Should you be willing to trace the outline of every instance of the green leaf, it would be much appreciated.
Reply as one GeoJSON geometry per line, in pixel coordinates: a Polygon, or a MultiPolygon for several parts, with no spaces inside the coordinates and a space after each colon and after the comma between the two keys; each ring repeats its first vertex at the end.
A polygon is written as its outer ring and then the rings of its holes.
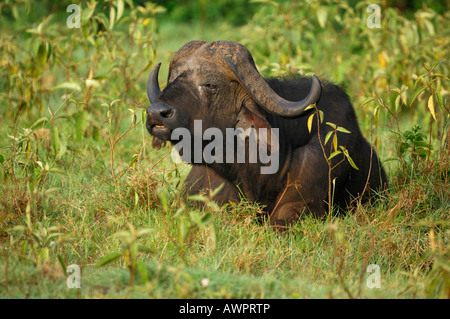
{"type": "Polygon", "coordinates": [[[103,26],[107,29],[109,29],[109,24],[108,19],[104,13],[102,12],[97,13],[94,17],[99,23],[103,24],[103,26]]]}
{"type": "Polygon", "coordinates": [[[118,0],[117,3],[117,14],[116,21],[118,21],[121,17],[124,11],[124,4],[123,0],[118,0]]]}
{"type": "Polygon", "coordinates": [[[354,169],[359,170],[359,169],[354,162],[349,154],[348,150],[345,147],[341,146],[339,147],[341,148],[343,152],[350,164],[354,169]]]}
{"type": "Polygon", "coordinates": [[[31,125],[30,129],[33,129],[41,123],[44,122],[48,122],[48,118],[46,117],[42,117],[40,118],[31,125]]]}
{"type": "Polygon", "coordinates": [[[345,154],[347,158],[347,159],[352,167],[357,170],[359,170],[359,169],[354,162],[348,153],[347,151],[346,154],[345,154]]]}
{"type": "Polygon", "coordinates": [[[324,145],[326,145],[329,139],[334,132],[335,131],[329,131],[326,135],[324,143],[324,145]]]}
{"type": "Polygon", "coordinates": [[[316,103],[312,104],[306,107],[305,110],[305,111],[316,108],[316,104],[314,104],[316,103]]]}
{"type": "Polygon", "coordinates": [[[320,123],[323,123],[324,117],[324,115],[323,111],[319,110],[319,115],[320,123]]]}
{"type": "Polygon", "coordinates": [[[82,9],[81,12],[81,23],[84,25],[86,22],[86,25],[92,16],[95,10],[95,8],[97,4],[97,2],[91,2],[92,5],[82,9]]]}
{"type": "Polygon", "coordinates": [[[134,154],[132,157],[131,162],[130,160],[129,166],[133,166],[133,168],[135,164],[139,158],[139,154],[134,154]]]}
{"type": "Polygon", "coordinates": [[[324,7],[320,7],[317,11],[317,19],[319,23],[319,25],[323,28],[325,27],[327,19],[328,13],[328,8],[323,6],[324,7]]]}
{"type": "Polygon", "coordinates": [[[338,146],[337,134],[334,134],[333,139],[333,144],[335,151],[337,150],[338,146]]]}
{"type": "Polygon", "coordinates": [[[45,65],[47,60],[48,54],[46,46],[42,42],[39,46],[37,54],[37,58],[43,68],[45,65]]]}
{"type": "Polygon", "coordinates": [[[422,75],[420,75],[420,77],[419,75],[415,81],[414,85],[414,89],[415,89],[420,81],[422,81],[424,76],[422,75]]]}
{"type": "Polygon", "coordinates": [[[141,112],[141,122],[143,126],[144,128],[145,126],[147,115],[147,113],[146,108],[143,108],[141,112]]]}
{"type": "Polygon", "coordinates": [[[398,95],[395,100],[395,109],[397,113],[400,107],[400,103],[401,99],[400,95],[398,95]]]}
{"type": "Polygon", "coordinates": [[[312,123],[315,113],[314,113],[310,115],[307,121],[307,125],[309,133],[311,133],[312,127],[312,123]]]}
{"type": "Polygon", "coordinates": [[[60,264],[62,268],[64,275],[67,276],[67,267],[63,257],[60,255],[57,256],[57,257],[60,264]]]}
{"type": "Polygon", "coordinates": [[[374,112],[375,126],[376,127],[378,127],[379,117],[380,106],[378,104],[375,108],[373,114],[374,112]]]}
{"type": "Polygon", "coordinates": [[[415,92],[410,102],[410,106],[412,106],[412,105],[415,100],[425,89],[426,88],[421,88],[421,89],[415,92]]]}
{"type": "Polygon", "coordinates": [[[328,160],[330,160],[336,156],[342,153],[340,150],[338,150],[334,152],[328,157],[328,160]]]}
{"type": "Polygon", "coordinates": [[[118,252],[114,252],[102,258],[96,265],[96,267],[100,267],[113,262],[122,256],[122,253],[118,252]]]}
{"type": "Polygon", "coordinates": [[[450,80],[450,78],[447,76],[443,74],[437,73],[433,73],[432,76],[435,77],[440,77],[447,80],[450,80]]]}
{"type": "Polygon", "coordinates": [[[361,107],[373,101],[375,101],[375,99],[371,97],[370,97],[368,98],[367,98],[361,103],[359,107],[361,107]]]}
{"type": "Polygon", "coordinates": [[[114,7],[110,7],[109,24],[109,29],[112,30],[114,26],[116,14],[115,8],[114,7]]]}
{"type": "Polygon", "coordinates": [[[74,82],[64,82],[58,85],[53,87],[52,90],[63,89],[77,91],[81,91],[81,89],[80,85],[74,82]]]}
{"type": "Polygon", "coordinates": [[[342,127],[339,127],[339,125],[336,129],[341,132],[350,134],[351,132],[348,130],[342,127]]]}

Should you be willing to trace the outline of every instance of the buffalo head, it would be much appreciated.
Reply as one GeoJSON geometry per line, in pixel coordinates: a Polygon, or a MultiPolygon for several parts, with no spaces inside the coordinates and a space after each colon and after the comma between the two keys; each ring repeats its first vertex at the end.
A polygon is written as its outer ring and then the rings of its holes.
{"type": "Polygon", "coordinates": [[[262,112],[268,112],[283,117],[295,117],[303,113],[307,107],[317,101],[321,93],[321,85],[318,78],[314,75],[310,92],[306,98],[298,102],[287,101],[274,92],[259,73],[251,55],[245,47],[235,42],[229,41],[217,41],[209,43],[202,41],[191,41],[183,46],[174,56],[170,62],[168,82],[166,88],[161,92],[158,81],[160,63],[152,70],[147,85],[147,92],[151,105],[147,109],[147,129],[155,137],[154,144],[159,145],[163,142],[171,140],[172,131],[177,128],[185,128],[192,132],[194,120],[202,120],[204,129],[215,127],[221,130],[231,127],[242,126],[245,130],[248,126],[259,127],[267,127],[268,125],[262,112]]]}

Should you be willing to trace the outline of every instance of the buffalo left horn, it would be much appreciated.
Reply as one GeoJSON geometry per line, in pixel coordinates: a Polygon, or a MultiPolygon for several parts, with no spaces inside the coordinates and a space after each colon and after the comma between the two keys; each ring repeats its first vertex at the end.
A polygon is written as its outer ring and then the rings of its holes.
{"type": "Polygon", "coordinates": [[[162,63],[158,63],[155,67],[150,74],[150,75],[147,82],[147,94],[149,99],[152,104],[160,94],[161,92],[159,85],[158,76],[159,71],[161,64],[162,63]]]}

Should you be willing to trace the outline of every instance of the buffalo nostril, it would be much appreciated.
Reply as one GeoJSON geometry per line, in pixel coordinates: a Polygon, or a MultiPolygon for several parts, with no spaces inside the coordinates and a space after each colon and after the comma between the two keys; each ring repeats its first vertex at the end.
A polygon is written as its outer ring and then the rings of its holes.
{"type": "Polygon", "coordinates": [[[165,118],[169,118],[169,117],[173,116],[174,112],[172,109],[168,108],[169,109],[165,109],[160,111],[160,115],[165,118]]]}
{"type": "Polygon", "coordinates": [[[148,115],[156,119],[159,118],[168,118],[174,115],[174,110],[170,107],[162,103],[157,103],[159,104],[155,104],[148,107],[147,110],[148,115]]]}

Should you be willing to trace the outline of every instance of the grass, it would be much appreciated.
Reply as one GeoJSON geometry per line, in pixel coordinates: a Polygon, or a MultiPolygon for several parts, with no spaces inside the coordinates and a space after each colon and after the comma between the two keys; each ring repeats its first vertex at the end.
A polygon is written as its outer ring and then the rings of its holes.
{"type": "Polygon", "coordinates": [[[449,239],[450,235],[448,74],[449,67],[444,48],[448,42],[448,28],[443,22],[445,17],[425,8],[416,12],[415,18],[407,19],[392,8],[382,8],[392,23],[374,35],[364,28],[358,7],[344,12],[334,1],[323,1],[320,6],[314,4],[300,9],[287,3],[279,7],[264,3],[246,25],[239,27],[223,24],[208,26],[151,20],[161,9],[155,6],[127,8],[111,28],[109,7],[93,10],[91,18],[82,17],[84,29],[68,31],[50,17],[40,28],[25,19],[3,24],[1,70],[0,118],[5,124],[0,129],[1,196],[0,205],[0,298],[450,298],[449,239]],[[161,80],[166,77],[169,58],[183,43],[195,39],[229,39],[243,43],[250,49],[261,71],[270,77],[317,72],[345,86],[354,104],[364,134],[376,147],[388,171],[391,188],[377,201],[364,206],[358,205],[344,216],[329,216],[325,221],[305,217],[282,236],[257,217],[262,207],[245,201],[222,208],[210,202],[203,210],[192,206],[180,195],[180,187],[190,166],[172,162],[168,147],[158,150],[151,149],[151,140],[142,121],[146,104],[145,81],[151,65],[163,61],[161,80]],[[67,289],[67,266],[72,264],[81,266],[81,289],[67,289]],[[378,265],[382,288],[370,288],[368,265],[378,265]],[[341,20],[327,20],[325,29],[316,20],[326,10],[328,18],[338,14],[341,20]],[[297,34],[304,34],[305,42],[297,42],[297,34]],[[312,32],[317,35],[317,42],[310,41],[312,32]],[[404,37],[415,41],[397,42],[404,37]],[[10,24],[15,32],[7,32],[10,24]]]}
{"type": "MultiPolygon", "coordinates": [[[[312,219],[306,219],[293,228],[288,236],[279,236],[266,226],[259,226],[252,222],[252,214],[243,214],[242,209],[237,213],[224,215],[214,214],[210,225],[214,230],[206,226],[193,230],[185,239],[184,244],[180,244],[180,219],[154,210],[148,212],[141,210],[129,215],[116,213],[114,218],[121,218],[113,224],[106,222],[94,212],[84,214],[78,209],[74,209],[61,220],[62,230],[84,240],[62,240],[50,252],[64,254],[71,263],[78,263],[82,268],[81,291],[69,290],[65,285],[65,277],[59,264],[53,264],[48,261],[35,265],[30,261],[23,260],[20,267],[15,267],[14,260],[21,257],[13,253],[9,255],[8,287],[6,296],[15,298],[34,297],[54,298],[72,297],[189,298],[338,298],[357,297],[361,298],[436,297],[435,292],[427,290],[430,277],[432,258],[423,258],[428,247],[429,227],[418,227],[402,215],[390,221],[385,216],[371,217],[361,213],[330,220],[325,223],[312,219]],[[141,274],[129,285],[129,272],[122,261],[100,269],[95,267],[96,260],[90,259],[99,249],[104,254],[117,249],[118,243],[112,237],[115,231],[127,228],[120,225],[126,222],[140,227],[152,227],[152,232],[142,242],[155,250],[150,256],[139,257],[145,266],[145,280],[141,274]],[[367,276],[366,271],[367,265],[373,263],[380,266],[382,289],[369,289],[366,285],[367,276]],[[201,283],[202,278],[208,278],[209,284],[204,288],[201,283]]],[[[110,210],[108,217],[114,216],[110,210]]]]}
{"type": "Polygon", "coordinates": [[[177,189],[169,184],[167,198],[168,206],[165,210],[155,191],[167,183],[158,179],[167,174],[167,170],[153,176],[150,171],[129,171],[118,188],[98,178],[99,171],[94,166],[72,167],[78,174],[67,179],[45,204],[45,196],[40,211],[30,211],[31,223],[21,236],[16,235],[22,229],[15,229],[3,244],[2,295],[9,298],[221,298],[407,298],[439,297],[446,294],[436,264],[448,234],[447,225],[439,226],[439,220],[448,213],[448,198],[443,201],[446,206],[438,208],[431,213],[417,202],[411,201],[408,189],[388,197],[371,207],[357,207],[355,212],[344,217],[330,217],[326,222],[307,217],[293,227],[287,235],[280,236],[267,225],[260,225],[253,219],[259,208],[251,203],[242,203],[238,206],[204,211],[193,210],[178,198],[177,189]],[[129,224],[138,229],[149,229],[149,233],[135,241],[149,248],[151,252],[137,255],[145,270],[138,270],[132,284],[125,255],[112,263],[97,269],[96,264],[105,256],[120,249],[121,241],[114,235],[122,231],[129,231],[129,224]],[[68,289],[65,284],[64,265],[77,264],[82,268],[81,289],[68,289]],[[369,274],[365,272],[369,264],[379,265],[381,272],[381,289],[369,289],[366,284],[369,274]],[[211,216],[207,221],[197,222],[197,216],[211,216]],[[202,278],[208,278],[209,284],[204,288],[201,283],[202,278]],[[437,277],[439,285],[431,287],[437,277]],[[56,256],[61,256],[63,263],[58,260],[56,256]],[[51,234],[59,234],[50,239],[51,234]]]}

